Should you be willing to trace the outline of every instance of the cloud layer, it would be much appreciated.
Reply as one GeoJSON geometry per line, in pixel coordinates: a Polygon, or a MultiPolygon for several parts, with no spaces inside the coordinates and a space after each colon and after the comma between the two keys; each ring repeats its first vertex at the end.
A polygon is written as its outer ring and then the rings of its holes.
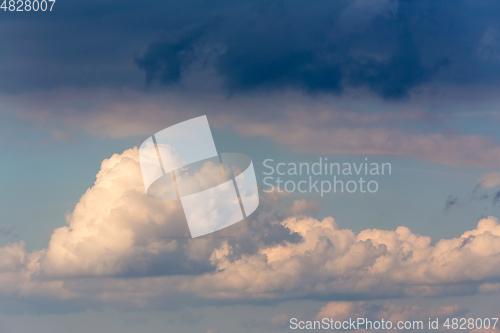
{"type": "Polygon", "coordinates": [[[266,138],[277,148],[292,152],[315,154],[350,154],[402,156],[449,166],[466,166],[482,168],[498,168],[500,164],[500,146],[497,139],[488,132],[464,133],[450,126],[452,120],[420,108],[410,109],[402,103],[383,111],[368,111],[371,107],[384,108],[384,104],[365,105],[354,109],[344,108],[348,100],[341,101],[327,97],[317,99],[296,92],[292,92],[245,97],[240,95],[229,99],[217,94],[200,95],[194,96],[181,91],[165,94],[142,95],[131,91],[118,92],[108,91],[79,92],[74,91],[60,91],[40,103],[37,96],[23,95],[3,98],[7,113],[42,124],[51,130],[53,139],[67,140],[74,133],[84,132],[94,136],[109,138],[120,138],[151,134],[182,121],[206,114],[212,127],[224,131],[230,131],[243,138],[266,138]],[[85,113],[78,112],[76,105],[84,104],[91,99],[95,105],[88,106],[85,113]],[[428,130],[429,124],[437,128],[428,130]]]}
{"type": "Polygon", "coordinates": [[[493,86],[498,83],[499,64],[499,28],[496,20],[500,10],[496,1],[484,1],[481,6],[467,1],[452,4],[430,1],[350,1],[303,3],[295,1],[220,1],[209,5],[196,0],[161,3],[146,1],[144,7],[137,7],[133,1],[89,1],[84,5],[75,3],[58,6],[55,19],[43,17],[31,21],[28,17],[12,17],[0,24],[6,52],[0,56],[0,91],[12,93],[69,87],[73,88],[102,87],[121,89],[127,87],[137,89],[146,81],[181,85],[185,77],[205,69],[212,73],[210,80],[200,75],[198,82],[208,90],[216,77],[220,79],[226,91],[231,93],[264,90],[298,89],[310,93],[341,93],[349,89],[363,89],[388,100],[402,98],[426,85],[451,85],[467,87],[493,86]],[[19,43],[23,38],[30,42],[19,43]]]}
{"type": "Polygon", "coordinates": [[[181,208],[174,202],[149,199],[144,192],[138,160],[138,150],[134,148],[103,161],[95,185],[84,194],[72,213],[67,216],[68,226],[55,229],[47,249],[27,253],[23,241],[0,248],[0,292],[5,296],[17,299],[46,298],[63,302],[139,307],[152,305],[177,306],[196,301],[236,302],[273,301],[301,298],[371,299],[417,295],[434,296],[473,294],[479,291],[497,290],[495,283],[500,282],[500,222],[494,217],[482,219],[475,228],[456,238],[433,241],[429,237],[418,235],[403,225],[395,230],[366,229],[357,234],[348,229],[341,228],[331,216],[321,221],[308,216],[318,208],[314,202],[284,200],[276,195],[264,197],[258,212],[249,219],[212,236],[199,239],[186,238],[186,225],[181,208]],[[171,297],[181,297],[177,305],[170,303],[171,297]]]}

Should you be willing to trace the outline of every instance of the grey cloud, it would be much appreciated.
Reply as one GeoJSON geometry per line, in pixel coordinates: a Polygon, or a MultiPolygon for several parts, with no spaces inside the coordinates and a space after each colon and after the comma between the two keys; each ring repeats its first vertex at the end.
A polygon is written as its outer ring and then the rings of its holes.
{"type": "MultiPolygon", "coordinates": [[[[233,6],[231,10],[221,11],[220,25],[206,29],[206,43],[216,40],[226,46],[226,50],[216,60],[214,66],[218,74],[224,78],[225,87],[230,92],[270,89],[296,88],[311,92],[341,93],[347,87],[364,87],[385,98],[393,99],[405,97],[409,92],[425,83],[438,79],[443,83],[463,83],[479,80],[493,80],[492,71],[497,72],[500,68],[495,62],[478,56],[477,48],[485,42],[484,34],[494,22],[492,13],[499,10],[494,3],[489,3],[482,8],[472,8],[469,3],[391,1],[368,4],[351,5],[347,2],[323,2],[305,5],[300,3],[276,1],[265,4],[258,2],[244,6],[233,6]],[[458,70],[466,63],[477,70],[458,70]],[[455,15],[449,16],[450,6],[455,11],[455,15]],[[468,14],[473,9],[475,16],[472,20],[468,14]]],[[[149,80],[153,76],[169,78],[168,83],[179,81],[179,77],[170,77],[168,73],[182,71],[183,63],[178,62],[179,56],[189,48],[185,45],[179,49],[178,42],[160,41],[154,43],[139,61],[149,80]],[[165,69],[157,65],[162,62],[170,64],[165,69]]],[[[191,49],[203,41],[187,37],[182,41],[190,43],[191,49]]],[[[497,46],[491,41],[497,35],[490,33],[488,39],[488,50],[497,46]]],[[[192,57],[186,57],[184,65],[188,65],[192,57]]]]}
{"type": "MultiPolygon", "coordinates": [[[[468,1],[378,1],[374,2],[324,1],[309,3],[277,0],[273,1],[223,1],[207,3],[200,1],[143,2],[140,7],[133,1],[110,1],[78,3],[61,3],[50,18],[31,15],[11,17],[0,23],[0,36],[4,44],[4,51],[0,58],[0,90],[9,93],[63,88],[85,88],[94,87],[142,89],[144,81],[141,71],[145,73],[147,82],[157,81],[163,84],[180,83],[195,62],[211,66],[228,93],[244,93],[257,90],[279,90],[291,88],[313,93],[341,93],[347,89],[361,88],[387,99],[402,98],[426,84],[474,86],[479,85],[494,86],[498,81],[500,66],[498,59],[500,40],[496,20],[500,11],[498,2],[485,0],[480,6],[468,1]],[[206,63],[207,54],[199,49],[212,47],[219,51],[209,52],[211,60],[206,63]]],[[[205,84],[210,87],[213,83],[209,80],[205,84]]]]}
{"type": "Polygon", "coordinates": [[[458,203],[458,197],[457,197],[453,195],[449,195],[446,200],[445,207],[444,206],[444,211],[448,211],[449,210],[458,203]]]}

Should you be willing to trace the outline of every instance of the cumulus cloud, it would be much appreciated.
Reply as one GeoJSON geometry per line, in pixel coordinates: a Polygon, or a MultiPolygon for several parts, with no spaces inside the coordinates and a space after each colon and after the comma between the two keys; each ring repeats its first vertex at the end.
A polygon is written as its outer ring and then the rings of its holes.
{"type": "MultiPolygon", "coordinates": [[[[142,185],[137,147],[103,161],[95,183],[82,197],[72,213],[67,216],[68,225],[55,230],[47,249],[30,253],[25,250],[24,243],[18,242],[0,248],[0,292],[11,297],[41,297],[91,304],[113,304],[117,306],[178,306],[191,302],[247,302],[267,300],[277,301],[301,298],[370,299],[418,295],[429,296],[460,295],[495,289],[500,277],[500,223],[496,217],[483,218],[475,228],[458,237],[433,242],[431,238],[416,234],[404,226],[391,230],[368,229],[357,233],[340,227],[332,217],[319,220],[309,216],[317,212],[317,203],[298,200],[284,200],[277,192],[263,198],[260,209],[247,220],[228,228],[213,236],[199,239],[186,238],[187,227],[181,209],[176,202],[158,201],[148,198],[142,185]]],[[[363,311],[363,303],[332,303],[321,311],[343,316],[353,311],[363,311]]]]}
{"type": "Polygon", "coordinates": [[[104,161],[93,187],[84,194],[72,213],[67,218],[68,226],[56,229],[52,235],[47,251],[41,261],[41,266],[45,274],[66,276],[77,275],[110,275],[130,271],[148,269],[141,264],[156,255],[175,255],[178,243],[174,238],[161,240],[161,237],[178,236],[186,231],[182,224],[176,222],[182,220],[180,208],[177,202],[148,200],[144,193],[144,186],[140,177],[137,149],[133,149],[104,161]],[[169,228],[164,227],[168,220],[169,228]]]}
{"type": "Polygon", "coordinates": [[[300,243],[279,245],[262,249],[258,255],[247,256],[234,261],[220,260],[216,263],[220,269],[213,274],[195,277],[193,282],[185,283],[205,297],[218,298],[249,298],[253,297],[280,298],[318,295],[362,295],[368,297],[400,296],[422,294],[427,296],[473,292],[481,281],[488,279],[498,279],[500,273],[497,262],[500,249],[500,226],[497,219],[492,217],[480,221],[477,228],[453,239],[441,239],[433,246],[431,238],[412,233],[407,227],[399,227],[396,231],[378,230],[365,230],[356,235],[352,231],[340,228],[333,218],[326,218],[322,221],[305,217],[288,219],[283,222],[290,230],[298,232],[304,240],[300,243]]]}
{"type": "MultiPolygon", "coordinates": [[[[164,201],[151,199],[146,195],[140,169],[138,151],[136,147],[103,161],[94,186],[83,195],[72,213],[66,217],[68,225],[57,229],[53,233],[47,249],[40,261],[41,273],[45,276],[109,276],[126,275],[141,276],[183,274],[198,274],[215,268],[210,259],[216,252],[218,239],[209,237],[198,240],[190,239],[188,227],[181,204],[177,201],[164,201]]],[[[230,236],[237,237],[230,244],[236,256],[246,251],[255,252],[259,247],[259,242],[266,242],[270,244],[286,240],[293,242],[300,239],[276,221],[262,225],[252,220],[246,231],[260,231],[272,233],[268,239],[265,235],[260,235],[260,239],[246,235],[238,224],[229,230],[230,236]]],[[[305,204],[302,208],[306,210],[314,206],[305,204]]],[[[289,211],[282,214],[293,214],[293,204],[289,211]]],[[[265,205],[261,210],[261,214],[267,214],[265,205]]],[[[270,198],[269,203],[277,201],[270,198]]]]}

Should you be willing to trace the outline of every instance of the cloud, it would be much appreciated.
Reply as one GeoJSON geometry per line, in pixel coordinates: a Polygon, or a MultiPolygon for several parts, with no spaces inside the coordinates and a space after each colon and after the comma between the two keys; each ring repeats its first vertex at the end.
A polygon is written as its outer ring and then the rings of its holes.
{"type": "MultiPolygon", "coordinates": [[[[144,272],[154,268],[150,266],[144,266],[144,262],[150,262],[157,255],[174,256],[181,255],[177,265],[172,264],[167,267],[156,266],[158,270],[167,269],[174,271],[183,265],[190,266],[190,260],[177,251],[179,243],[174,238],[162,240],[160,237],[179,236],[186,232],[184,226],[176,221],[182,221],[180,206],[175,202],[150,200],[145,196],[137,156],[137,149],[127,151],[121,155],[116,155],[103,162],[94,186],[83,195],[72,214],[67,217],[68,226],[56,229],[52,235],[47,251],[41,261],[41,267],[44,274],[68,276],[75,275],[110,275],[124,273],[144,272]],[[169,229],[164,228],[167,221],[169,229]]],[[[199,269],[207,269],[200,263],[199,269]]]]}
{"type": "Polygon", "coordinates": [[[3,226],[0,226],[0,235],[11,238],[16,239],[20,238],[19,237],[15,232],[16,227],[13,227],[7,228],[3,226]]]}
{"type": "MultiPolygon", "coordinates": [[[[499,9],[495,2],[487,0],[481,8],[464,1],[455,5],[451,16],[449,4],[433,1],[415,2],[407,1],[320,1],[314,4],[305,4],[274,1],[248,1],[201,4],[197,1],[154,3],[148,0],[143,8],[135,8],[130,2],[96,1],[59,7],[56,21],[44,17],[34,21],[16,17],[1,23],[1,30],[15,32],[2,35],[6,51],[0,57],[0,91],[12,93],[67,88],[103,87],[113,89],[143,89],[144,82],[183,83],[183,78],[206,67],[221,81],[227,92],[240,92],[280,90],[291,88],[311,93],[341,93],[351,89],[358,89],[388,99],[402,98],[426,85],[433,87],[451,85],[466,87],[485,85],[493,87],[498,83],[498,28],[496,22],[499,9]],[[18,43],[31,30],[29,43],[18,43]]],[[[200,84],[210,89],[212,80],[200,80],[200,84]]],[[[473,89],[462,89],[471,95],[473,89]]]]}
{"type": "Polygon", "coordinates": [[[469,166],[481,168],[494,168],[500,166],[500,146],[495,139],[482,133],[462,135],[455,131],[421,131],[430,122],[446,127],[449,123],[445,119],[422,109],[395,108],[382,112],[359,110],[343,110],[334,104],[341,102],[326,97],[320,100],[295,92],[254,96],[242,96],[226,99],[219,95],[190,95],[180,91],[172,94],[153,94],[145,96],[131,91],[120,92],[106,91],[84,92],[60,92],[43,102],[38,101],[38,97],[24,95],[4,98],[4,102],[16,116],[43,124],[53,131],[55,127],[66,132],[84,131],[88,134],[103,137],[117,138],[149,135],[171,125],[206,113],[212,127],[225,131],[232,131],[244,138],[263,137],[273,142],[276,147],[293,152],[313,154],[349,154],[403,156],[450,166],[469,166]],[[91,99],[95,103],[82,114],[74,107],[91,99]]]}
{"type": "Polygon", "coordinates": [[[445,207],[444,206],[444,211],[448,211],[451,207],[455,206],[458,202],[458,197],[451,195],[449,195],[446,200],[445,207]]]}
{"type": "MultiPolygon", "coordinates": [[[[375,301],[332,301],[323,306],[319,311],[316,316],[309,321],[314,321],[322,323],[326,322],[331,323],[331,321],[343,323],[352,321],[356,323],[359,317],[372,322],[384,320],[384,322],[392,322],[392,328],[388,330],[383,330],[365,329],[364,326],[354,332],[385,332],[392,331],[400,332],[405,330],[398,330],[397,326],[399,322],[410,322],[413,326],[416,321],[423,322],[425,331],[429,318],[433,320],[438,319],[443,320],[443,319],[463,316],[470,311],[463,306],[458,304],[433,307],[417,305],[401,305],[393,301],[386,301],[382,303],[375,301]]],[[[268,326],[275,329],[283,328],[290,329],[291,318],[288,314],[284,313],[273,316],[268,322],[268,326]]],[[[293,317],[297,320],[306,322],[308,319],[301,317],[293,317]]],[[[261,327],[263,324],[257,323],[253,327],[261,327]]]]}
{"type": "Polygon", "coordinates": [[[470,204],[472,202],[477,202],[486,203],[486,206],[484,206],[484,210],[486,210],[490,207],[495,207],[500,200],[500,190],[494,188],[500,185],[499,180],[500,175],[496,172],[492,172],[482,175],[477,181],[476,185],[469,195],[465,198],[460,198],[454,195],[449,195],[447,199],[445,204],[444,211],[448,210],[452,207],[457,205],[459,201],[466,204],[470,204]]]}
{"type": "Polygon", "coordinates": [[[168,42],[160,43],[159,42],[151,44],[143,57],[135,59],[135,63],[140,69],[145,71],[148,84],[150,84],[154,79],[158,80],[163,84],[180,83],[181,79],[181,72],[185,66],[189,65],[189,59],[193,60],[192,53],[196,51],[194,43],[200,40],[205,30],[199,28],[183,32],[182,36],[180,36],[168,42]]]}
{"type": "Polygon", "coordinates": [[[290,319],[290,317],[286,314],[279,314],[281,315],[276,315],[272,317],[269,321],[269,326],[273,328],[279,328],[286,327],[290,319]]]}
{"type": "Polygon", "coordinates": [[[474,76],[490,76],[481,64],[487,62],[490,66],[497,67],[485,54],[492,54],[497,44],[490,42],[494,35],[486,22],[492,22],[491,12],[476,10],[474,23],[465,19],[466,12],[472,10],[465,2],[456,7],[457,14],[449,18],[447,6],[429,1],[417,5],[408,1],[381,1],[373,2],[358,1],[333,3],[323,2],[307,6],[285,3],[255,3],[227,8],[216,6],[206,19],[202,34],[187,32],[176,38],[164,38],[151,44],[149,48],[137,62],[144,71],[149,83],[154,76],[164,83],[180,82],[180,76],[189,71],[189,66],[193,61],[204,62],[206,54],[196,51],[214,45],[222,45],[221,50],[210,63],[221,78],[227,90],[233,93],[260,90],[277,90],[291,88],[315,93],[322,92],[338,94],[349,88],[364,88],[386,99],[395,99],[407,96],[410,91],[437,78],[442,82],[461,82],[474,76]],[[467,37],[450,40],[448,31],[435,22],[443,22],[447,25],[466,30],[467,37]],[[466,61],[479,70],[480,74],[456,70],[466,61]],[[469,45],[470,50],[465,50],[463,45],[469,45]]]}
{"type": "Polygon", "coordinates": [[[364,230],[357,235],[346,229],[340,229],[332,217],[320,221],[310,218],[290,218],[283,222],[288,228],[299,233],[305,241],[293,245],[289,244],[261,249],[260,255],[246,256],[236,261],[218,260],[219,269],[214,274],[195,277],[193,282],[185,283],[205,297],[216,298],[242,299],[254,297],[280,298],[312,296],[329,295],[357,297],[396,297],[419,294],[429,296],[462,293],[473,293],[479,282],[488,279],[498,279],[500,272],[495,268],[499,250],[500,225],[496,218],[483,219],[478,224],[478,228],[465,233],[459,238],[439,240],[435,245],[431,245],[431,238],[414,234],[407,227],[399,227],[396,231],[374,230],[364,230]]]}
{"type": "Polygon", "coordinates": [[[482,293],[486,293],[487,294],[496,292],[500,291],[500,283],[485,283],[481,285],[480,285],[478,290],[482,293]]]}
{"type": "MultiPolygon", "coordinates": [[[[361,300],[418,296],[440,296],[472,294],[485,291],[500,280],[500,222],[494,217],[482,219],[475,228],[458,237],[434,241],[429,237],[416,234],[404,226],[391,230],[366,229],[358,233],[340,227],[331,216],[319,221],[307,215],[317,214],[317,203],[300,200],[287,200],[276,193],[263,197],[258,211],[250,218],[211,237],[191,239],[185,237],[186,225],[179,206],[174,202],[152,200],[144,192],[138,160],[138,150],[133,148],[104,160],[93,187],[84,194],[72,213],[67,216],[68,225],[54,230],[47,249],[28,253],[22,241],[0,247],[0,293],[6,297],[28,301],[34,298],[87,306],[110,305],[121,307],[177,307],[190,304],[278,301],[293,299],[314,299],[361,300]]],[[[323,311],[343,316],[356,307],[363,309],[362,303],[331,303],[323,311]]]]}
{"type": "MultiPolygon", "coordinates": [[[[300,241],[299,235],[291,231],[280,223],[284,218],[300,211],[305,212],[317,209],[317,204],[299,201],[286,205],[281,213],[278,207],[271,206],[280,201],[279,197],[268,196],[266,203],[261,207],[258,215],[247,221],[247,225],[237,225],[215,234],[215,237],[203,237],[199,239],[190,239],[189,232],[183,210],[179,202],[155,200],[146,195],[140,169],[138,149],[133,148],[103,161],[94,185],[81,198],[72,213],[66,216],[67,226],[58,228],[53,232],[48,246],[39,262],[42,277],[99,276],[156,276],[182,274],[187,275],[213,271],[215,267],[211,260],[219,252],[230,247],[232,255],[236,258],[244,254],[253,254],[262,246],[276,244],[284,241],[294,243],[300,241]],[[223,247],[219,246],[221,235],[234,237],[223,247]]],[[[210,172],[212,168],[201,168],[199,172],[210,172]]]]}
{"type": "Polygon", "coordinates": [[[433,320],[457,317],[465,315],[469,310],[460,305],[450,305],[433,308],[426,307],[418,305],[408,306],[399,305],[389,301],[382,304],[362,302],[330,302],[325,305],[314,319],[320,321],[324,318],[342,322],[351,319],[355,321],[359,318],[363,318],[367,321],[373,322],[382,320],[392,323],[391,329],[381,330],[368,329],[362,328],[354,332],[400,332],[408,330],[406,329],[398,330],[397,326],[402,324],[409,323],[416,326],[416,322],[422,322],[424,331],[426,329],[429,318],[433,320]]]}
{"type": "Polygon", "coordinates": [[[438,319],[463,315],[469,311],[469,310],[460,305],[449,305],[436,308],[428,308],[418,305],[408,306],[398,305],[390,301],[380,304],[369,303],[361,301],[353,302],[347,302],[329,302],[322,308],[316,316],[314,320],[320,320],[324,318],[330,318],[340,322],[352,318],[367,318],[370,320],[379,320],[383,319],[387,321],[391,321],[395,327],[398,321],[419,320],[428,320],[428,318],[438,319]]]}
{"type": "Polygon", "coordinates": [[[341,301],[337,302],[330,302],[325,305],[319,312],[314,319],[331,318],[341,321],[345,320],[351,317],[365,317],[367,313],[365,302],[354,302],[341,301]]]}
{"type": "Polygon", "coordinates": [[[500,185],[500,173],[496,172],[492,172],[484,175],[478,180],[478,186],[484,188],[491,188],[496,187],[500,185]]]}
{"type": "Polygon", "coordinates": [[[499,333],[500,331],[500,329],[497,327],[493,328],[489,328],[489,329],[484,328],[471,330],[470,333],[499,333]]]}
{"type": "MultiPolygon", "coordinates": [[[[298,123],[288,123],[264,123],[258,124],[246,123],[235,125],[239,132],[248,136],[260,136],[270,138],[281,146],[289,149],[294,152],[324,154],[369,154],[403,156],[407,156],[440,164],[452,166],[463,165],[478,167],[497,167],[500,163],[500,148],[494,140],[479,134],[473,135],[462,135],[456,134],[448,135],[437,133],[421,134],[393,128],[363,127],[359,128],[315,126],[311,124],[298,123]]],[[[316,118],[319,122],[321,117],[316,118]]]]}
{"type": "MultiPolygon", "coordinates": [[[[176,201],[162,201],[149,198],[145,192],[139,164],[138,149],[134,148],[103,161],[94,186],[83,195],[72,213],[66,217],[68,226],[58,228],[53,232],[47,249],[40,261],[41,274],[46,277],[91,276],[145,276],[187,274],[199,274],[216,269],[209,259],[216,253],[218,240],[207,237],[200,240],[190,239],[186,220],[180,203],[176,201]]],[[[235,256],[256,251],[261,243],[271,244],[284,241],[296,242],[300,240],[299,236],[280,225],[278,220],[259,224],[255,221],[250,221],[249,230],[240,230],[238,226],[232,227],[230,235],[236,238],[228,245],[240,248],[231,250],[235,256]],[[259,232],[259,237],[246,235],[245,231],[259,232]]],[[[265,215],[267,207],[261,208],[261,214],[265,215]]],[[[312,205],[302,205],[305,210],[312,205]]],[[[288,208],[293,212],[293,206],[288,208]]]]}

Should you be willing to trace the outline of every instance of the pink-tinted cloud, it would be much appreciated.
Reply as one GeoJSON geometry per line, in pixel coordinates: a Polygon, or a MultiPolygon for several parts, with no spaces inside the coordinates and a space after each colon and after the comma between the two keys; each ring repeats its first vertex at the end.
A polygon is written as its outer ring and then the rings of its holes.
{"type": "MultiPolygon", "coordinates": [[[[441,116],[426,110],[402,105],[398,108],[390,105],[376,105],[376,113],[366,106],[346,107],[345,103],[330,96],[312,97],[291,91],[266,95],[228,97],[216,94],[189,96],[181,91],[164,94],[152,93],[146,95],[131,91],[97,91],[61,91],[52,93],[50,97],[34,94],[27,96],[6,96],[2,100],[2,112],[14,114],[18,117],[35,121],[49,127],[54,139],[69,140],[72,132],[82,130],[91,135],[115,138],[142,135],[147,136],[173,124],[204,114],[208,114],[211,125],[218,128],[235,131],[243,137],[263,136],[274,142],[277,146],[295,152],[321,154],[369,154],[403,156],[451,166],[463,165],[476,167],[491,168],[500,166],[500,146],[493,138],[485,136],[480,131],[474,134],[462,135],[452,128],[447,128],[446,123],[452,116],[441,116]],[[439,125],[440,130],[422,132],[422,125],[431,122],[439,125]]],[[[364,101],[368,105],[377,101],[364,101]]]]}
{"type": "MultiPolygon", "coordinates": [[[[496,217],[483,218],[475,228],[458,237],[432,242],[431,238],[413,233],[409,228],[402,226],[394,230],[367,229],[357,233],[341,227],[331,216],[321,221],[306,215],[312,206],[303,201],[286,203],[276,194],[262,198],[262,208],[256,216],[231,231],[233,237],[225,239],[190,239],[168,236],[176,233],[181,236],[186,229],[182,212],[175,203],[156,201],[147,197],[142,184],[137,149],[131,149],[104,161],[94,186],[87,191],[67,219],[68,226],[59,228],[54,231],[47,249],[28,253],[22,241],[0,248],[0,292],[4,295],[23,295],[24,299],[34,296],[76,301],[81,300],[142,307],[172,300],[198,300],[250,302],[254,300],[282,300],[299,298],[336,297],[366,299],[411,296],[443,296],[491,290],[492,281],[500,280],[500,223],[496,217]]],[[[335,303],[324,309],[342,316],[349,312],[343,308],[347,303],[335,303]]]]}
{"type": "MultiPolygon", "coordinates": [[[[454,305],[442,306],[435,308],[424,307],[419,305],[405,306],[399,305],[389,301],[382,304],[375,304],[362,301],[348,302],[336,302],[328,302],[319,312],[314,319],[322,321],[325,318],[342,322],[350,319],[356,321],[358,317],[372,321],[388,321],[392,323],[392,328],[385,330],[369,330],[374,332],[387,331],[400,332],[405,330],[398,330],[397,325],[401,322],[410,322],[419,321],[426,324],[422,327],[426,330],[429,317],[433,320],[437,319],[450,318],[462,316],[469,310],[460,305],[454,305]]],[[[366,329],[362,329],[358,331],[366,331],[366,329]]]]}
{"type": "Polygon", "coordinates": [[[476,167],[500,167],[500,146],[492,139],[479,134],[475,135],[443,134],[439,133],[421,134],[410,131],[385,127],[365,127],[351,128],[334,126],[328,127],[318,127],[305,125],[298,123],[268,123],[258,124],[245,123],[236,126],[240,133],[249,136],[263,136],[271,139],[280,145],[294,152],[321,154],[348,154],[404,156],[450,166],[464,165],[476,167]]]}
{"type": "Polygon", "coordinates": [[[494,173],[489,173],[482,176],[478,181],[478,185],[483,188],[491,188],[496,187],[500,185],[500,173],[496,172],[492,172],[494,173]]]}

